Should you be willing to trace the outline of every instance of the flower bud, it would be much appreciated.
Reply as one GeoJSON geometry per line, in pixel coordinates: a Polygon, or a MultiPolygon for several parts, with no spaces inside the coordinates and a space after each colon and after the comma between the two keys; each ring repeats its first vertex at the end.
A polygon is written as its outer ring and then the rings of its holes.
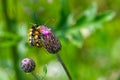
{"type": "Polygon", "coordinates": [[[21,67],[23,71],[27,73],[32,72],[35,68],[35,63],[32,59],[28,58],[26,58],[22,60],[21,63],[21,67]]]}
{"type": "Polygon", "coordinates": [[[42,35],[43,44],[45,48],[46,48],[49,53],[53,53],[54,54],[58,52],[61,48],[61,44],[59,40],[57,38],[51,31],[52,30],[44,26],[41,26],[40,29],[40,31],[42,35]]]}

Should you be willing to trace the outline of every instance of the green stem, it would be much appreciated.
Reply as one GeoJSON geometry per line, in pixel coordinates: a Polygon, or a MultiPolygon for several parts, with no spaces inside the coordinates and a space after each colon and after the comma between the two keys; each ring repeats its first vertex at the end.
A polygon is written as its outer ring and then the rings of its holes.
{"type": "Polygon", "coordinates": [[[31,74],[34,78],[35,80],[39,80],[39,79],[35,73],[33,72],[31,72],[31,74]]]}
{"type": "Polygon", "coordinates": [[[72,78],[69,72],[62,59],[59,54],[58,52],[57,55],[56,53],[57,58],[63,67],[69,79],[70,80],[72,80],[72,78]]]}
{"type": "MultiPolygon", "coordinates": [[[[9,14],[7,10],[9,6],[7,5],[8,3],[7,2],[9,1],[5,0],[2,0],[2,3],[3,13],[6,24],[5,30],[11,33],[17,34],[16,33],[16,26],[17,22],[16,24],[16,19],[14,18],[15,19],[10,19],[9,14]],[[14,21],[14,22],[13,23],[13,21],[14,21]]],[[[23,80],[22,75],[21,76],[20,71],[18,65],[19,61],[19,57],[17,49],[17,44],[14,45],[10,47],[11,51],[11,55],[13,60],[13,65],[15,73],[16,79],[17,80],[23,80]]],[[[16,17],[16,16],[15,15],[15,17],[16,17]]]]}

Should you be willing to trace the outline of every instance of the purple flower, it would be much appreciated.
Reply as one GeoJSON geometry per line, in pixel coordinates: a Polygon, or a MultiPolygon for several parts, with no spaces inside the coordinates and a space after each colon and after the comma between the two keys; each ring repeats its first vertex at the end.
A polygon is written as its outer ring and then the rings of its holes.
{"type": "Polygon", "coordinates": [[[43,26],[40,26],[36,25],[38,26],[33,26],[30,30],[28,34],[29,38],[28,37],[29,42],[32,46],[41,47],[45,47],[49,53],[53,53],[54,54],[58,52],[61,48],[61,43],[60,42],[55,35],[55,34],[52,33],[51,29],[46,27],[42,25],[43,26]]]}
{"type": "Polygon", "coordinates": [[[42,36],[44,48],[45,47],[49,53],[54,53],[54,54],[58,52],[61,48],[61,44],[59,40],[57,38],[52,32],[51,29],[48,28],[44,26],[41,26],[40,29],[42,36]]]}
{"type": "Polygon", "coordinates": [[[48,28],[44,26],[42,26],[41,25],[40,30],[43,36],[46,36],[50,34],[51,33],[51,29],[48,28]]]}
{"type": "Polygon", "coordinates": [[[35,68],[35,63],[32,59],[28,58],[26,58],[22,60],[21,63],[21,67],[24,72],[29,73],[27,72],[32,72],[35,68]]]}

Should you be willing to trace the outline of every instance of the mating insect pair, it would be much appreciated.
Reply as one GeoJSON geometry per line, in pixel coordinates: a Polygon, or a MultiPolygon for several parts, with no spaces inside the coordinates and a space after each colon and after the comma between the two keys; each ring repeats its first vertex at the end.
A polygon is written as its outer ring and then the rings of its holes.
{"type": "Polygon", "coordinates": [[[42,25],[41,26],[36,24],[34,25],[29,29],[28,36],[29,43],[33,46],[41,48],[41,47],[45,47],[49,53],[54,53],[54,54],[58,52],[61,48],[61,43],[60,42],[55,35],[55,34],[52,33],[51,29],[46,27],[42,25]]]}

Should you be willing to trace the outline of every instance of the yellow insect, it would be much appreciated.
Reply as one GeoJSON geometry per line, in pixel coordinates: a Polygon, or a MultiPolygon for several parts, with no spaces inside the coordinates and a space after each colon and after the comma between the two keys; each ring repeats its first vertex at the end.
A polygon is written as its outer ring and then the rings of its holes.
{"type": "Polygon", "coordinates": [[[34,25],[29,29],[28,36],[29,43],[33,46],[40,47],[42,47],[42,44],[41,35],[39,31],[40,26],[35,24],[36,25],[34,25]]]}

